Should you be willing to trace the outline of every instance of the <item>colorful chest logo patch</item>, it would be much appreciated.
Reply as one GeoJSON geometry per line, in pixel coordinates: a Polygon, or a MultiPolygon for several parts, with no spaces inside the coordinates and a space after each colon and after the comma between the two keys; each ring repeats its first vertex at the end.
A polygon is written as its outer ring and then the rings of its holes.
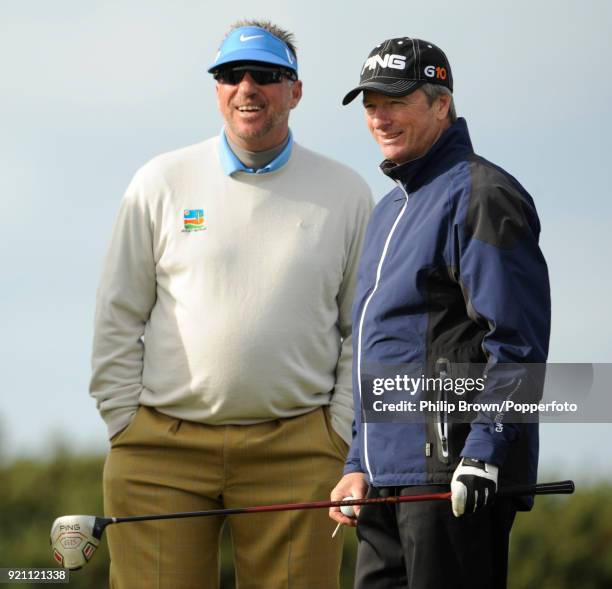
{"type": "Polygon", "coordinates": [[[207,228],[204,224],[204,209],[185,209],[183,213],[183,232],[193,232],[205,230],[207,228]]]}

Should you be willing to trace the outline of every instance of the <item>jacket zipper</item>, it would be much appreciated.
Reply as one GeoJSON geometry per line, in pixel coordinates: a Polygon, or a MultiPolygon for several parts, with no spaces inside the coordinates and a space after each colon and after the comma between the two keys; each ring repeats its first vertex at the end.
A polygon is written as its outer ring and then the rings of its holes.
{"type": "MultiPolygon", "coordinates": [[[[359,323],[358,340],[357,376],[360,405],[362,398],[361,369],[362,343],[362,339],[363,325],[367,308],[373,296],[377,290],[380,280],[382,268],[391,239],[406,209],[409,198],[408,193],[398,180],[397,185],[400,187],[405,195],[406,200],[403,206],[395,220],[387,237],[377,268],[375,284],[370,294],[367,298],[364,304],[359,323]]],[[[375,483],[374,477],[371,469],[368,452],[367,433],[367,422],[363,422],[364,455],[367,469],[371,484],[375,483]]]]}
{"type": "MultiPolygon", "coordinates": [[[[436,431],[438,435],[438,458],[443,464],[448,464],[449,460],[448,425],[448,415],[445,409],[447,398],[446,391],[442,385],[438,394],[438,401],[440,404],[440,408],[438,412],[436,423],[436,431]]],[[[439,358],[436,362],[436,371],[442,380],[448,378],[449,374],[449,361],[445,358],[439,358]]]]}

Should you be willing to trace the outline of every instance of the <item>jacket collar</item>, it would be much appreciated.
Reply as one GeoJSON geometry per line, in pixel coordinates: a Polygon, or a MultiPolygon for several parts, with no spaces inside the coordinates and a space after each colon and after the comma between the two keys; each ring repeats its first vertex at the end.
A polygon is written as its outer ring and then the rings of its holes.
{"type": "Polygon", "coordinates": [[[458,118],[456,122],[446,129],[434,145],[421,157],[399,165],[385,159],[380,165],[382,172],[396,182],[400,182],[408,192],[414,191],[429,180],[445,171],[472,153],[473,149],[466,122],[464,118],[458,118]]]}

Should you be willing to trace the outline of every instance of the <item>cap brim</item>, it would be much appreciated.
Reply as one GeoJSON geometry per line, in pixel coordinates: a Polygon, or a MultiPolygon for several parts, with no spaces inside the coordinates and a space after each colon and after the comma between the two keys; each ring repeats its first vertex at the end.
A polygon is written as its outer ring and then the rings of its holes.
{"type": "Polygon", "coordinates": [[[297,67],[295,63],[291,63],[287,60],[282,58],[271,52],[258,49],[246,48],[243,50],[232,51],[222,57],[208,68],[208,74],[222,66],[230,63],[242,61],[259,62],[267,64],[271,64],[285,67],[292,70],[297,71],[297,67]]]}
{"type": "Polygon", "coordinates": [[[405,96],[411,93],[421,86],[425,82],[418,80],[401,80],[391,83],[372,80],[361,84],[346,94],[342,101],[342,105],[346,105],[353,101],[360,92],[366,90],[373,90],[382,94],[390,96],[405,96]]]}

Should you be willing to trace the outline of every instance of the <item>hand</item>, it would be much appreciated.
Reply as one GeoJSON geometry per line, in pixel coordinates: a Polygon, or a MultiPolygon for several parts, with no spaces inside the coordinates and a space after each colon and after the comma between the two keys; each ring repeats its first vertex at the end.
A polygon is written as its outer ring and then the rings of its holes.
{"type": "Polygon", "coordinates": [[[498,472],[498,467],[483,461],[467,458],[462,458],[453,475],[451,483],[451,497],[453,513],[457,517],[467,513],[471,513],[493,502],[497,488],[498,472]]]}
{"type": "MultiPolygon", "coordinates": [[[[355,499],[360,499],[366,496],[367,486],[364,473],[357,472],[347,474],[343,477],[332,491],[330,497],[332,501],[341,501],[346,497],[351,496],[355,499]]],[[[339,507],[331,507],[329,510],[329,517],[339,523],[354,527],[358,524],[356,518],[352,518],[342,514],[339,507]]],[[[360,505],[353,506],[356,516],[359,516],[360,505]]]]}

